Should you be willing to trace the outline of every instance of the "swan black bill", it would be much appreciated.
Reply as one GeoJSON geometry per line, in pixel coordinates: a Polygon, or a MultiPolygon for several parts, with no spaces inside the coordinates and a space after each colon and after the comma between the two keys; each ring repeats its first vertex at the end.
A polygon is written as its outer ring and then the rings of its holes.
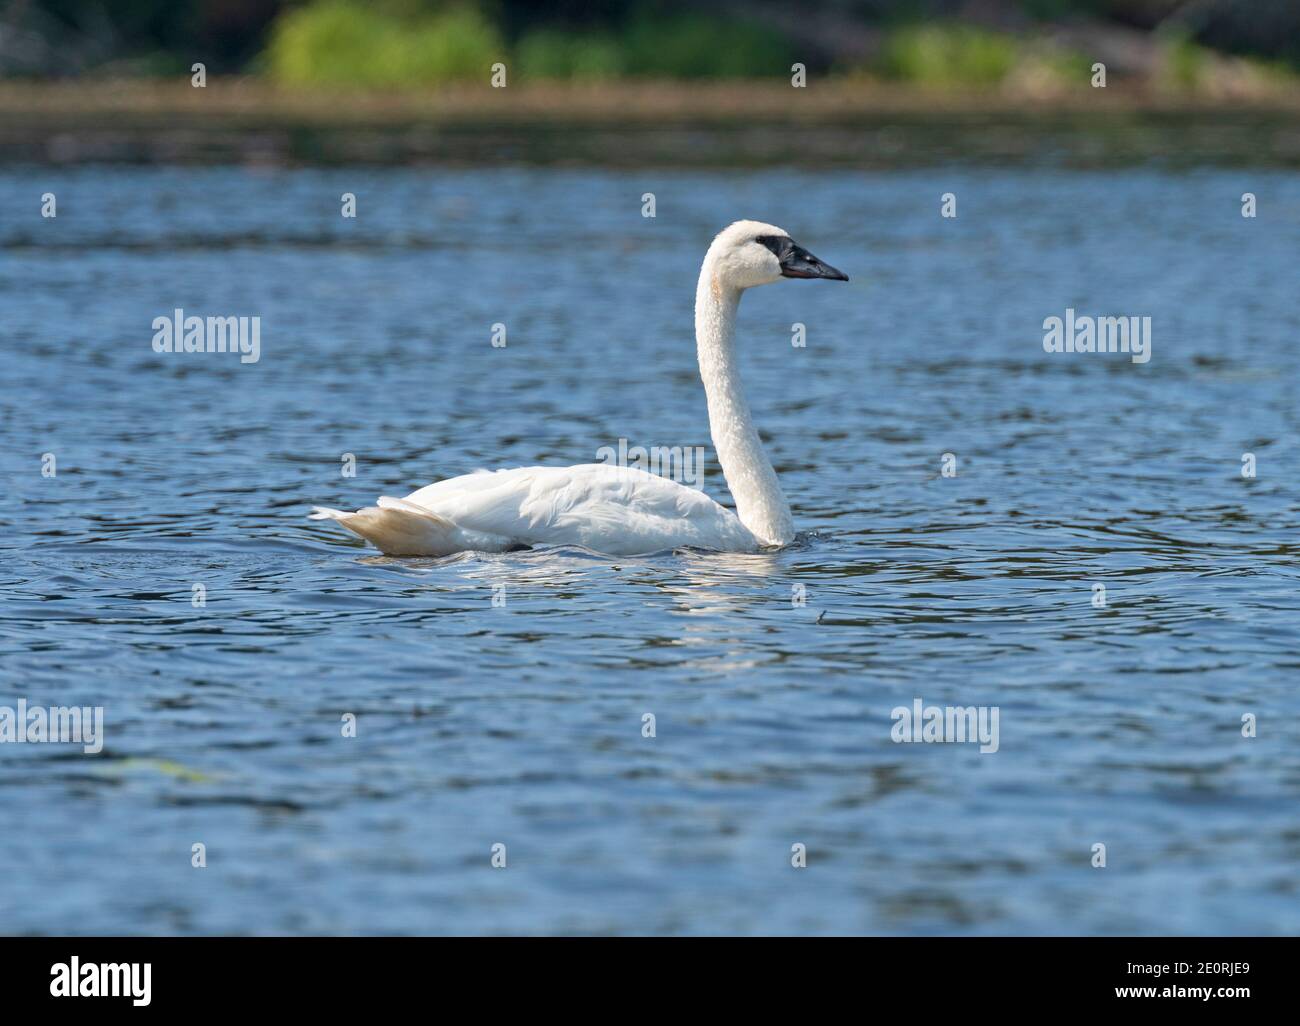
{"type": "Polygon", "coordinates": [[[777,256],[783,277],[791,278],[848,281],[848,275],[827,264],[786,236],[764,236],[757,239],[777,256]]]}

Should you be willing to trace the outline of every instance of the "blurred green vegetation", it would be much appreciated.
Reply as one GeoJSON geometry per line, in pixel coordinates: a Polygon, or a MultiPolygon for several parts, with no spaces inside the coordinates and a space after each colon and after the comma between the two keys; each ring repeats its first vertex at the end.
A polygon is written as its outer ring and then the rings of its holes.
{"type": "Polygon", "coordinates": [[[1014,79],[1027,86],[1068,88],[1089,82],[1092,58],[1072,48],[1036,38],[989,30],[953,22],[900,26],[886,35],[879,57],[868,69],[884,78],[926,88],[943,89],[992,88],[1014,79]]]}
{"type": "Polygon", "coordinates": [[[538,29],[523,36],[517,45],[516,54],[521,76],[525,79],[607,79],[619,77],[626,72],[625,51],[612,33],[592,32],[571,33],[556,29],[538,29]]]}
{"type": "Polygon", "coordinates": [[[1207,70],[1209,53],[1190,39],[1186,34],[1179,33],[1170,36],[1165,43],[1164,85],[1183,90],[1192,90],[1200,86],[1207,70]]]}
{"type": "Polygon", "coordinates": [[[728,78],[788,75],[793,58],[789,44],[777,33],[755,24],[692,14],[665,15],[643,10],[628,23],[621,37],[629,74],[679,78],[728,78]]]}
{"type": "MultiPolygon", "coordinates": [[[[356,0],[317,0],[284,13],[274,24],[264,66],[277,81],[291,85],[415,86],[484,78],[492,63],[514,57],[521,80],[600,80],[632,76],[682,79],[757,78],[787,75],[796,55],[786,39],[765,27],[691,12],[664,12],[644,7],[613,30],[540,28],[525,32],[509,50],[494,25],[473,7],[456,5],[432,12],[411,0],[408,11],[392,0],[380,8],[356,0]]],[[[1024,57],[1024,44],[1015,36],[958,23],[901,25],[887,33],[880,54],[869,68],[887,78],[930,87],[985,87],[1000,84],[1024,57]]]]}
{"type": "Polygon", "coordinates": [[[492,63],[515,57],[522,79],[604,79],[626,76],[674,78],[742,78],[787,73],[792,59],[789,46],[781,36],[765,28],[690,12],[639,11],[614,30],[571,30],[549,27],[528,31],[508,50],[498,29],[475,7],[455,4],[433,12],[413,2],[406,11],[392,1],[379,7],[356,0],[316,0],[308,5],[286,11],[274,24],[263,64],[275,80],[292,85],[418,86],[470,79],[484,80],[492,63]]]}
{"type": "Polygon", "coordinates": [[[878,68],[886,77],[926,86],[990,86],[999,84],[1009,75],[1020,59],[1019,45],[1015,37],[962,24],[940,25],[931,24],[900,28],[890,33],[885,42],[878,68]]]}
{"type": "Polygon", "coordinates": [[[264,63],[274,79],[289,85],[327,85],[393,87],[483,78],[492,64],[505,58],[505,48],[497,29],[473,7],[455,7],[436,12],[403,16],[350,0],[320,0],[307,6],[287,11],[275,22],[264,63]]]}
{"type": "MultiPolygon", "coordinates": [[[[801,55],[792,41],[767,26],[735,16],[724,17],[647,0],[594,21],[530,23],[526,18],[511,42],[501,25],[511,23],[493,3],[472,4],[465,0],[312,0],[283,11],[271,26],[269,43],[258,64],[277,82],[297,86],[421,87],[459,81],[485,81],[492,64],[502,60],[522,82],[548,80],[594,81],[627,78],[716,79],[785,77],[801,55]]],[[[878,44],[870,57],[837,68],[921,87],[947,90],[995,88],[1013,78],[1041,87],[1085,86],[1091,60],[1078,52],[1043,41],[1032,32],[1014,33],[956,21],[914,20],[918,8],[901,4],[879,28],[878,44]]],[[[1212,74],[1215,55],[1185,33],[1167,32],[1160,37],[1156,85],[1190,92],[1203,87],[1212,74]]],[[[1080,8],[1070,0],[1022,0],[1025,12],[1036,18],[1063,16],[1080,8]]]]}
{"type": "Polygon", "coordinates": [[[781,0],[721,5],[712,0],[455,0],[116,0],[104,7],[81,0],[20,0],[0,7],[0,77],[59,78],[83,75],[134,77],[185,75],[194,60],[202,60],[213,74],[253,73],[295,87],[416,88],[460,81],[487,82],[492,64],[505,62],[511,81],[789,78],[793,62],[805,65],[811,77],[846,73],[947,90],[1086,88],[1091,62],[1102,59],[1114,81],[1133,80],[1165,90],[1214,92],[1247,81],[1294,84],[1300,65],[1300,0],[1095,0],[800,0],[799,9],[781,0]]]}

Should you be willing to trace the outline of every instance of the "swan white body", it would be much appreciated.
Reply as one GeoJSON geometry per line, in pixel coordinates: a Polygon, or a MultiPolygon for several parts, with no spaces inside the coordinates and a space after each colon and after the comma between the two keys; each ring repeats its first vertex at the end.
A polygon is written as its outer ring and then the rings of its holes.
{"type": "Polygon", "coordinates": [[[793,243],[782,229],[758,222],[740,220],[717,235],[704,259],[696,295],[695,319],[699,365],[707,397],[710,428],[718,458],[736,505],[735,514],[699,491],[640,470],[596,463],[560,468],[535,467],[473,473],[426,486],[401,499],[381,497],[376,505],[352,513],[314,507],[313,519],[334,519],[390,556],[439,556],[467,550],[497,552],[541,544],[579,545],[609,555],[631,555],[689,546],[738,553],[787,544],[795,537],[789,506],[764,451],[742,391],[735,346],[735,320],[742,291],[786,277],[848,279],[793,243]]]}

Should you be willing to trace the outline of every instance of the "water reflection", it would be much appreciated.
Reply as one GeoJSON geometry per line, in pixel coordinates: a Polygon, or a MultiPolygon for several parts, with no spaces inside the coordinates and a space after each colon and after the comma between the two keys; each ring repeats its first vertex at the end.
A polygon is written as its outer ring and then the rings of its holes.
{"type": "MultiPolygon", "coordinates": [[[[0,750],[0,794],[25,830],[0,831],[0,917],[15,932],[1039,932],[1296,933],[1294,804],[1300,787],[1300,702],[1294,690],[1299,462],[1293,220],[1231,223],[1235,173],[926,170],[906,174],[658,173],[661,216],[650,226],[635,213],[644,175],[515,170],[465,173],[342,169],[304,174],[82,168],[51,170],[49,187],[80,198],[53,236],[10,219],[0,241],[23,255],[0,268],[7,359],[1,389],[0,700],[104,705],[106,757],[92,766],[50,745],[0,750]],[[691,340],[691,299],[702,239],[741,213],[781,223],[846,260],[846,290],[759,289],[741,310],[743,373],[802,537],[785,551],[736,556],[687,551],[616,560],[570,548],[395,561],[303,518],[311,502],[352,507],[478,467],[586,462],[606,443],[704,445],[708,431],[691,340]],[[174,308],[254,312],[263,318],[263,359],[253,368],[159,360],[149,349],[149,320],[174,308]],[[1147,367],[1042,353],[1041,319],[1069,306],[1149,313],[1158,339],[1147,367]],[[893,745],[889,710],[914,700],[1001,708],[1002,746],[994,757],[956,745],[893,745]],[[193,880],[186,855],[196,836],[241,869],[193,880]],[[1096,839],[1122,854],[1124,872],[1099,880],[1086,861],[1096,839]],[[511,874],[487,883],[474,874],[499,839],[511,848],[511,874]],[[365,217],[339,225],[335,197],[345,189],[369,194],[365,217]],[[795,839],[810,846],[810,874],[793,887],[787,857],[795,839]],[[932,197],[961,191],[963,218],[940,224],[932,197]],[[555,222],[573,225],[572,260],[551,260],[555,222]],[[487,327],[509,318],[509,347],[492,349],[487,327]],[[807,348],[789,346],[794,320],[807,324],[807,348]],[[53,451],[59,475],[41,477],[39,454],[53,451]],[[357,478],[340,476],[341,454],[357,456],[357,478]],[[456,247],[438,229],[455,212],[456,247]]],[[[1281,210],[1300,209],[1295,177],[1255,170],[1251,182],[1281,210]]],[[[30,177],[0,174],[0,202],[23,207],[30,177]]],[[[726,498],[715,467],[704,486],[726,498]]]]}

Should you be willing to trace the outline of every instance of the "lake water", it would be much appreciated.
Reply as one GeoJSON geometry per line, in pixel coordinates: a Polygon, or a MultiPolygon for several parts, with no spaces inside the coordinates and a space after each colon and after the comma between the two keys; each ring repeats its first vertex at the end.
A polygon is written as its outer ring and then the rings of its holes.
{"type": "MultiPolygon", "coordinates": [[[[1297,266],[1300,178],[1284,171],[935,170],[863,173],[31,168],[0,172],[0,328],[4,367],[0,398],[0,704],[103,706],[103,753],[55,744],[0,744],[0,923],[5,933],[1294,933],[1300,930],[1300,548],[1297,266]],[[687,551],[616,560],[577,550],[394,560],[305,515],[312,503],[351,508],[479,467],[592,462],[603,445],[710,446],[691,333],[695,275],[711,234],[742,215],[775,222],[853,281],[781,283],[746,296],[740,326],[749,396],[803,534],[787,551],[743,556],[687,551]],[[261,317],[261,358],[153,352],[151,321],[173,312],[261,317]],[[1043,351],[1044,318],[1081,315],[1150,316],[1153,358],[1043,351]],[[997,707],[999,747],[893,742],[893,708],[924,705],[997,707]],[[341,193],[357,195],[357,219],[340,217],[341,193]],[[39,217],[44,192],[57,195],[57,219],[39,217]],[[957,196],[957,218],[939,217],[942,193],[957,196]],[[1258,217],[1241,217],[1242,193],[1257,195],[1258,217]]],[[[706,489],[730,503],[710,447],[706,489]]]]}

